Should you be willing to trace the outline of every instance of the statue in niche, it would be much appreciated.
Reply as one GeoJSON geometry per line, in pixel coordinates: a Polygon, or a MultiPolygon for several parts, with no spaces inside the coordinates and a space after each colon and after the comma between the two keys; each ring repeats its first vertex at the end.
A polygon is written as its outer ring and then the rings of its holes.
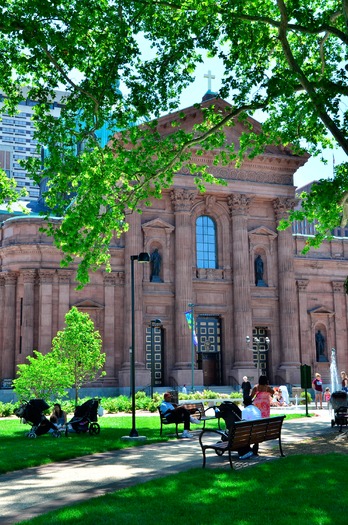
{"type": "Polygon", "coordinates": [[[161,266],[161,256],[158,250],[158,248],[155,248],[151,255],[151,263],[152,269],[150,282],[162,282],[159,275],[160,274],[161,266]]]}
{"type": "Polygon", "coordinates": [[[320,330],[318,330],[315,336],[316,352],[316,358],[317,362],[327,362],[328,360],[325,354],[325,338],[323,334],[322,334],[320,330]]]}
{"type": "Polygon", "coordinates": [[[263,279],[264,269],[264,264],[261,255],[258,255],[255,260],[255,285],[258,286],[267,286],[263,279]]]}

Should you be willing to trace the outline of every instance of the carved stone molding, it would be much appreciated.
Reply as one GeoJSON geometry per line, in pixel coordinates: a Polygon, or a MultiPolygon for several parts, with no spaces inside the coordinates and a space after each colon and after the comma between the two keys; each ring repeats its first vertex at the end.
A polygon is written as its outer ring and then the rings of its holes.
{"type": "Polygon", "coordinates": [[[103,274],[103,278],[104,286],[115,286],[116,284],[116,277],[115,273],[110,273],[106,272],[103,274]]]}
{"type": "Polygon", "coordinates": [[[273,206],[275,214],[276,220],[279,221],[282,219],[287,219],[289,214],[289,211],[293,210],[297,202],[296,199],[288,198],[276,198],[273,202],[273,206]]]}
{"type": "Polygon", "coordinates": [[[59,270],[58,273],[58,279],[60,284],[69,284],[71,279],[72,271],[66,270],[59,270]]]}
{"type": "Polygon", "coordinates": [[[247,215],[248,213],[250,204],[252,200],[252,197],[248,196],[245,194],[233,194],[228,197],[228,204],[231,216],[238,215],[247,215]]]}
{"type": "Polygon", "coordinates": [[[148,251],[150,241],[157,240],[163,244],[162,240],[165,236],[165,243],[167,248],[171,247],[170,246],[170,237],[175,228],[174,226],[159,218],[157,218],[142,225],[142,229],[144,233],[145,240],[144,242],[145,246],[148,251]]]}
{"type": "Polygon", "coordinates": [[[214,210],[216,203],[216,197],[212,195],[206,195],[204,199],[205,201],[205,207],[206,213],[212,213],[213,209],[214,210]]]}
{"type": "Polygon", "coordinates": [[[56,271],[55,270],[41,269],[37,272],[39,273],[40,284],[51,284],[53,281],[56,271]]]}
{"type": "Polygon", "coordinates": [[[273,254],[273,245],[274,241],[277,237],[277,233],[274,232],[266,227],[262,226],[253,230],[248,233],[249,239],[249,249],[252,254],[254,251],[255,247],[259,246],[263,246],[265,249],[269,250],[269,253],[273,254]]]}
{"type": "Polygon", "coordinates": [[[3,274],[2,274],[5,280],[5,285],[15,285],[17,281],[18,276],[18,272],[14,272],[10,271],[12,272],[3,272],[3,274]]]}
{"type": "Polygon", "coordinates": [[[343,293],[344,291],[344,282],[342,281],[332,281],[331,284],[332,284],[332,288],[334,293],[343,293]]]}
{"type": "Polygon", "coordinates": [[[21,271],[21,274],[23,278],[23,283],[26,284],[34,284],[37,276],[37,271],[34,269],[25,269],[21,271]]]}
{"type": "Polygon", "coordinates": [[[299,291],[301,292],[305,292],[307,288],[309,281],[308,279],[303,279],[301,280],[297,280],[296,283],[299,291]]]}
{"type": "Polygon", "coordinates": [[[171,200],[173,207],[175,211],[183,211],[190,212],[192,208],[192,204],[196,196],[196,193],[182,188],[178,189],[174,189],[171,193],[171,200]]]}

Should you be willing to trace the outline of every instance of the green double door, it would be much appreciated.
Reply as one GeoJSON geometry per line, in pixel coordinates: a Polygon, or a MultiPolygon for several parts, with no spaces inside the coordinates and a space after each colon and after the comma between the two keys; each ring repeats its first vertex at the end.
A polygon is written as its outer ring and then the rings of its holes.
{"type": "Polygon", "coordinates": [[[205,387],[214,386],[218,386],[222,384],[221,334],[221,322],[220,317],[200,315],[196,319],[196,329],[198,342],[197,353],[197,360],[198,368],[203,370],[203,383],[205,387]]]}

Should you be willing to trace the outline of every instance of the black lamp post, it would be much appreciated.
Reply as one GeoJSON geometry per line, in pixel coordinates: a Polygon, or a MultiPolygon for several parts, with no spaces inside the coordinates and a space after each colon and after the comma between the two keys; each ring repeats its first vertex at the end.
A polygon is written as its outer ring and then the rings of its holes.
{"type": "Polygon", "coordinates": [[[129,435],[131,437],[138,437],[138,433],[136,429],[135,416],[135,297],[134,274],[134,261],[136,260],[140,263],[146,263],[150,262],[150,257],[149,253],[143,252],[138,255],[130,255],[131,267],[131,363],[130,361],[131,369],[131,391],[132,413],[132,428],[129,435]]]}
{"type": "Polygon", "coordinates": [[[151,320],[150,324],[151,332],[151,382],[150,395],[152,399],[153,397],[153,391],[155,384],[155,370],[154,349],[155,345],[154,336],[154,332],[155,328],[161,326],[162,324],[161,320],[159,319],[154,319],[156,320],[151,320]]]}
{"type": "Polygon", "coordinates": [[[194,371],[195,359],[194,338],[194,321],[195,323],[194,316],[194,307],[197,306],[193,303],[189,303],[188,306],[191,310],[192,319],[191,330],[191,391],[193,394],[194,390],[194,371]]]}

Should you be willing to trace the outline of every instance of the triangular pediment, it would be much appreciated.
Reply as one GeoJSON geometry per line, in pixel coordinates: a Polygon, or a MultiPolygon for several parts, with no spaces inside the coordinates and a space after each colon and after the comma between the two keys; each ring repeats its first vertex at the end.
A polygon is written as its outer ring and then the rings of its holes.
{"type": "Polygon", "coordinates": [[[162,229],[170,232],[174,230],[174,226],[161,219],[157,218],[143,224],[142,227],[143,230],[150,229],[162,229]]]}
{"type": "Polygon", "coordinates": [[[74,304],[73,306],[74,306],[77,308],[84,309],[88,308],[89,309],[96,309],[96,308],[100,309],[104,308],[104,306],[90,299],[85,299],[87,300],[84,300],[74,304]]]}
{"type": "Polygon", "coordinates": [[[325,306],[322,305],[309,310],[308,309],[308,313],[313,316],[313,315],[317,315],[319,314],[323,315],[327,315],[331,316],[335,314],[335,312],[329,308],[325,306]]]}
{"type": "Polygon", "coordinates": [[[273,239],[277,237],[277,234],[273,231],[266,227],[262,226],[252,230],[249,232],[249,236],[265,236],[270,237],[273,239]]]}

